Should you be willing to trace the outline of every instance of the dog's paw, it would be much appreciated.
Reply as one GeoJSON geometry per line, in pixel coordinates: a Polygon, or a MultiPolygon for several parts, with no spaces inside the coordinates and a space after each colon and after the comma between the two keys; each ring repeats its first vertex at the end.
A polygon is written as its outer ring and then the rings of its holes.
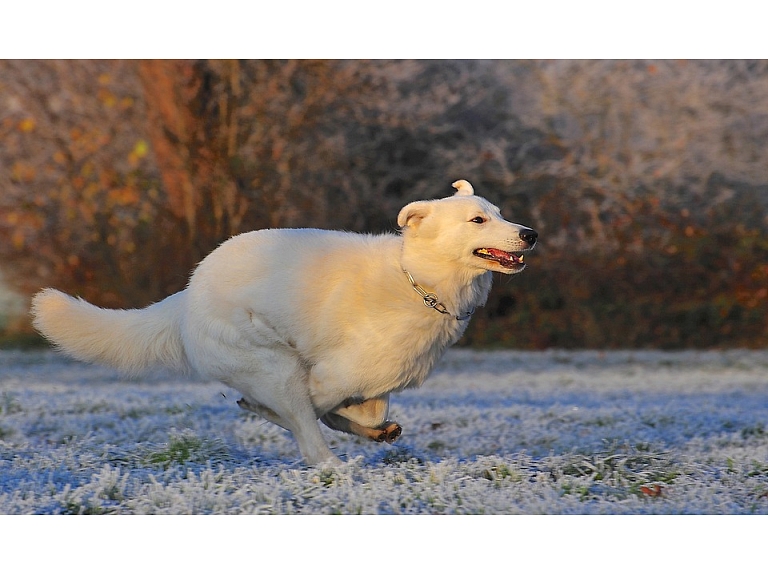
{"type": "Polygon", "coordinates": [[[379,442],[385,442],[389,444],[393,443],[398,439],[402,432],[402,428],[397,422],[385,422],[380,430],[380,434],[374,438],[374,441],[379,442]]]}

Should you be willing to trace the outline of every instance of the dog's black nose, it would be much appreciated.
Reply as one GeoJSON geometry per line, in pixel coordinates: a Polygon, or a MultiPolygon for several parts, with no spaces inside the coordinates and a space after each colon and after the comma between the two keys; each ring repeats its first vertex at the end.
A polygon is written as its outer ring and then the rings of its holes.
{"type": "Polygon", "coordinates": [[[532,229],[527,228],[519,232],[519,237],[523,240],[528,243],[530,247],[533,247],[536,242],[538,237],[538,233],[532,229]]]}

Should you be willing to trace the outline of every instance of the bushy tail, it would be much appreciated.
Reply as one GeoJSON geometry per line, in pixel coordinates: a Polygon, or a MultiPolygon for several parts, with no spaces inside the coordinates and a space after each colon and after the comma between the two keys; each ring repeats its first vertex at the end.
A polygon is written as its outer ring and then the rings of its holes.
{"type": "Polygon", "coordinates": [[[187,363],[180,330],[185,295],[182,291],[144,309],[122,310],[112,310],[97,307],[79,298],[73,298],[57,290],[49,288],[41,291],[33,297],[31,311],[35,328],[58,348],[77,359],[111,366],[127,373],[137,373],[149,367],[162,365],[180,371],[187,371],[187,363]]]}

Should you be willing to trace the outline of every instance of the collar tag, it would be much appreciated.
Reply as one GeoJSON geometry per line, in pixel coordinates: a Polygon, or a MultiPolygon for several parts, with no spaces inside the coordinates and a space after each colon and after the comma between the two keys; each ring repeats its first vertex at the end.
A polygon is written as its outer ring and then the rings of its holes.
{"type": "Polygon", "coordinates": [[[407,271],[403,269],[403,271],[414,289],[421,297],[425,306],[433,309],[444,315],[448,315],[459,321],[467,321],[473,314],[476,308],[472,308],[471,310],[460,315],[453,316],[439,300],[436,294],[425,290],[418,284],[415,281],[412,275],[407,271]]]}

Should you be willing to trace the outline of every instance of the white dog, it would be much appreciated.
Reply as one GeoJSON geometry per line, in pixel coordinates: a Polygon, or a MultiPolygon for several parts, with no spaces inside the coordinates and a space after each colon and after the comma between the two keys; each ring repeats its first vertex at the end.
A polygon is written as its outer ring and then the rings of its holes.
{"type": "Polygon", "coordinates": [[[512,275],[525,267],[521,252],[533,248],[538,235],[532,229],[503,220],[497,207],[475,195],[467,180],[455,181],[456,194],[446,199],[408,203],[397,215],[402,234],[369,235],[312,229],[268,229],[241,234],[226,241],[203,260],[192,275],[186,289],[142,310],[106,310],[52,289],[41,290],[33,299],[34,326],[60,349],[77,359],[105,364],[133,374],[158,364],[223,382],[244,395],[238,404],[293,432],[307,465],[332,465],[339,462],[322,437],[318,418],[329,427],[380,441],[392,442],[400,435],[401,426],[387,420],[390,393],[421,385],[444,350],[460,338],[474,309],[486,303],[494,271],[512,275]]]}

